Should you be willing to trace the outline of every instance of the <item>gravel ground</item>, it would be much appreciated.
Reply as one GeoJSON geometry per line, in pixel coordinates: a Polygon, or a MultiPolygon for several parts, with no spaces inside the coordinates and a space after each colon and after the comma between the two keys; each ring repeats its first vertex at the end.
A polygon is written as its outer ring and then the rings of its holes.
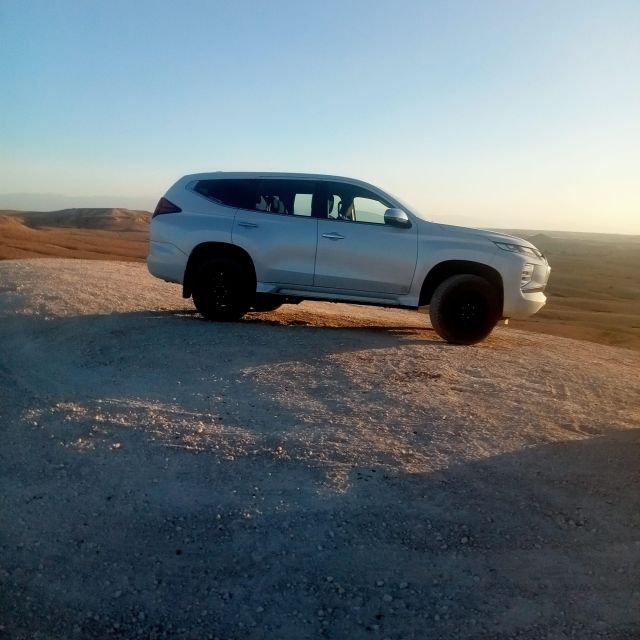
{"type": "Polygon", "coordinates": [[[550,640],[640,637],[640,353],[501,328],[475,348],[450,346],[437,339],[424,313],[305,302],[229,325],[203,322],[175,286],[152,279],[143,265],[92,261],[30,260],[0,262],[0,587],[0,638],[428,639],[513,638],[550,640]]]}

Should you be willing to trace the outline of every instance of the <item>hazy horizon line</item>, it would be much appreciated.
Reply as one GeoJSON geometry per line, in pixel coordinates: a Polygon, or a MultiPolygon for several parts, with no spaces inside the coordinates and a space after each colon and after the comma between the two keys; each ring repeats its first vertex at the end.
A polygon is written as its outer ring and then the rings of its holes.
{"type": "MultiPolygon", "coordinates": [[[[525,232],[529,234],[534,234],[538,233],[547,234],[557,233],[635,237],[640,237],[640,233],[613,231],[590,231],[561,228],[532,228],[514,225],[507,226],[482,224],[480,220],[465,216],[450,215],[439,219],[433,219],[433,223],[446,224],[452,224],[452,226],[466,226],[504,232],[525,232]]],[[[26,208],[4,205],[2,199],[4,194],[0,194],[0,215],[4,212],[29,213],[52,213],[75,209],[117,209],[131,211],[141,211],[151,214],[154,209],[143,206],[133,207],[116,204],[104,206],[91,205],[81,206],[63,206],[59,208],[26,208]]],[[[71,196],[68,198],[83,198],[80,196],[71,196]]],[[[90,198],[102,198],[102,196],[90,196],[90,198]]]]}

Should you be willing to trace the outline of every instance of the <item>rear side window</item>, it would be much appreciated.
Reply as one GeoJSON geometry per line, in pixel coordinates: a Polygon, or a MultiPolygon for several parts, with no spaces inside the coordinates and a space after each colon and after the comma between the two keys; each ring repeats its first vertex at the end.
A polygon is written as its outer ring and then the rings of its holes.
{"type": "Polygon", "coordinates": [[[263,179],[260,183],[256,199],[255,210],[281,214],[311,217],[315,187],[315,182],[306,180],[295,180],[263,179]]]}
{"type": "Polygon", "coordinates": [[[218,180],[199,180],[192,189],[200,194],[217,203],[236,208],[254,209],[257,201],[257,192],[260,181],[256,179],[222,179],[218,180]]]}
{"type": "Polygon", "coordinates": [[[319,201],[315,195],[316,182],[307,180],[255,179],[215,179],[213,180],[201,180],[192,185],[193,190],[214,202],[231,207],[289,215],[312,217],[313,205],[319,201]]]}

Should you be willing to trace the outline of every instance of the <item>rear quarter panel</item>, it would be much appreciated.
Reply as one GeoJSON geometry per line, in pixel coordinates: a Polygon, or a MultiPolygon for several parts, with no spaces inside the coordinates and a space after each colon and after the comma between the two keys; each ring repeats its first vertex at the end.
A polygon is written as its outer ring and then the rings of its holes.
{"type": "Polygon", "coordinates": [[[151,225],[150,238],[152,242],[164,242],[171,243],[188,256],[192,251],[194,247],[204,242],[226,242],[231,243],[231,235],[236,209],[220,205],[186,189],[179,184],[168,191],[165,197],[183,210],[179,213],[162,215],[153,219],[151,225]]]}

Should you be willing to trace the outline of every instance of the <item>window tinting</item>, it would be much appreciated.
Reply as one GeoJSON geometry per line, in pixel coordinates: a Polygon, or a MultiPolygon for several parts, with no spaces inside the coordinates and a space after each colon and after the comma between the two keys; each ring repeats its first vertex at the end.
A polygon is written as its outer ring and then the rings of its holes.
{"type": "Polygon", "coordinates": [[[287,215],[312,216],[312,205],[315,186],[314,181],[265,179],[260,184],[256,200],[255,208],[262,211],[287,215]]]}
{"type": "Polygon", "coordinates": [[[260,181],[255,179],[221,179],[219,180],[200,180],[194,187],[194,191],[214,201],[227,206],[248,209],[255,209],[257,189],[260,181]]]}
{"type": "Polygon", "coordinates": [[[314,200],[315,182],[306,180],[248,179],[219,179],[215,180],[199,180],[193,188],[196,192],[216,202],[231,207],[275,213],[310,217],[312,213],[312,205],[314,200]]]}

